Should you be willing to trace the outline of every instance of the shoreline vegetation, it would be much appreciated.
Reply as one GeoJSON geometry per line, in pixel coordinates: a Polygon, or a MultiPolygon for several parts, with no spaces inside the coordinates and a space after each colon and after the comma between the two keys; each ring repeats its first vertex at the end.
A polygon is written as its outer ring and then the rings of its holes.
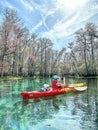
{"type": "MultiPolygon", "coordinates": [[[[38,79],[43,78],[49,78],[49,75],[48,77],[34,76],[31,77],[27,76],[23,77],[25,76],[7,76],[3,77],[0,77],[0,81],[14,80],[21,80],[29,78],[35,79],[40,78],[38,79]]],[[[83,79],[89,79],[87,78],[92,79],[98,79],[98,76],[88,76],[82,77],[84,76],[80,77],[82,76],[78,77],[80,76],[68,76],[65,78],[70,78],[83,79]]],[[[50,78],[51,78],[51,77],[50,76],[50,78]]]]}
{"type": "Polygon", "coordinates": [[[1,12],[0,14],[3,17],[2,22],[0,25],[0,77],[3,77],[11,75],[12,76],[18,76],[31,77],[37,75],[44,77],[53,75],[55,74],[69,76],[71,75],[76,77],[80,76],[81,77],[85,77],[94,76],[98,75],[98,26],[94,23],[87,23],[84,28],[81,28],[74,33],[74,39],[71,43],[67,43],[67,47],[62,48],[61,50],[57,50],[53,49],[54,43],[48,38],[44,37],[39,37],[35,34],[33,33],[31,34],[29,30],[25,25],[22,20],[18,15],[16,10],[8,8],[4,9],[6,10],[2,10],[2,14],[1,12]]]}

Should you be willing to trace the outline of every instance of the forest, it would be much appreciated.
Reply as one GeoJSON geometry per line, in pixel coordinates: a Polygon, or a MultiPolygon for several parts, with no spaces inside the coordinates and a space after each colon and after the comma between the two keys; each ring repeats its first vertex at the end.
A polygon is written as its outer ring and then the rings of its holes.
{"type": "Polygon", "coordinates": [[[98,75],[98,26],[94,23],[87,23],[84,28],[81,28],[74,33],[74,38],[73,42],[69,43],[68,44],[68,48],[63,48],[60,50],[54,50],[53,47],[54,43],[49,39],[44,37],[39,37],[35,34],[34,33],[32,34],[29,29],[25,26],[23,21],[18,15],[16,10],[7,8],[6,9],[0,12],[0,14],[2,17],[2,22],[0,22],[0,75],[1,77],[6,76],[36,76],[34,75],[43,76],[50,76],[54,74],[64,75],[68,75],[75,76],[73,75],[80,76],[94,76],[98,75]]]}

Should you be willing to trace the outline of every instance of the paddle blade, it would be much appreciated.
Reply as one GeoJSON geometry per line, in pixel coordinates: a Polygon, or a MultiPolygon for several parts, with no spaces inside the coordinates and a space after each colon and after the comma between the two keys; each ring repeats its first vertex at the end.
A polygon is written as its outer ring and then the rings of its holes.
{"type": "Polygon", "coordinates": [[[75,90],[79,91],[83,91],[87,90],[87,86],[83,86],[85,87],[74,87],[75,90]]]}

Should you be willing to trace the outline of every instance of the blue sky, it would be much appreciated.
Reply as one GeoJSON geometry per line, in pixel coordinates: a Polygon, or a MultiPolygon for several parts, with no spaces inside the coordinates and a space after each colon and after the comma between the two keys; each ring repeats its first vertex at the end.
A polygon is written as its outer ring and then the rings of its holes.
{"type": "Polygon", "coordinates": [[[73,41],[73,37],[75,32],[82,27],[84,27],[87,22],[93,22],[97,24],[98,24],[98,0],[4,0],[0,2],[3,8],[7,7],[11,8],[15,8],[17,10],[19,17],[21,17],[27,27],[29,28],[30,32],[37,34],[40,37],[46,37],[52,40],[53,43],[55,43],[54,46],[55,49],[60,49],[63,47],[67,47],[67,43],[73,41]]]}

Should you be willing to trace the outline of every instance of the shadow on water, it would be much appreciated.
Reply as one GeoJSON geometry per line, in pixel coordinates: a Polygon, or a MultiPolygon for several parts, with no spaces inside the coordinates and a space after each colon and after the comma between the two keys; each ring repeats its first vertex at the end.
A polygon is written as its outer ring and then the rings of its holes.
{"type": "Polygon", "coordinates": [[[33,99],[25,100],[22,101],[22,106],[25,107],[29,105],[30,105],[43,102],[46,102],[49,101],[47,102],[51,101],[52,103],[52,105],[56,110],[59,109],[59,106],[61,102],[60,98],[59,98],[55,96],[51,97],[45,97],[33,99]]]}

